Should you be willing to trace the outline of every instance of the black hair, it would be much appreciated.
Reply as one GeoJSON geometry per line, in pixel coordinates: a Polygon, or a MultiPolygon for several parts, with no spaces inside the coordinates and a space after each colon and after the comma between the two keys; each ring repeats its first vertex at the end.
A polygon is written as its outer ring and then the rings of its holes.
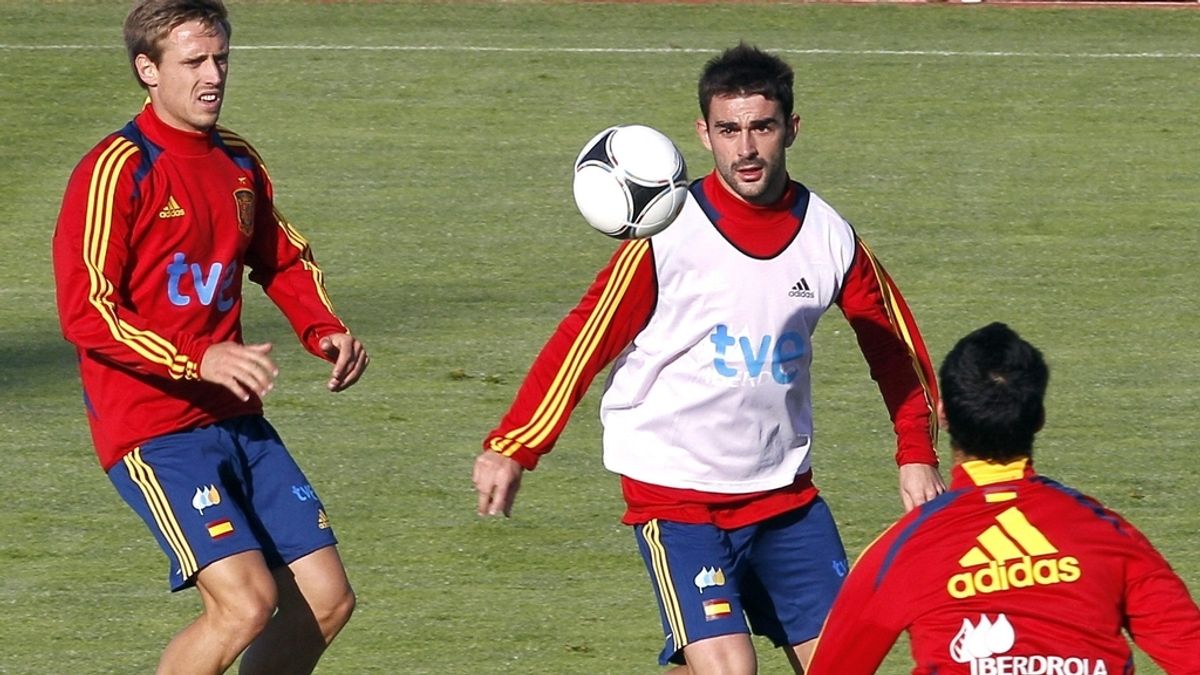
{"type": "Polygon", "coordinates": [[[939,371],[943,409],[952,445],[966,454],[979,459],[1001,462],[1008,462],[1021,457],[1031,456],[1034,436],[1044,422],[1044,399],[1049,377],[1049,370],[1040,352],[1003,323],[995,322],[973,332],[961,339],[944,359],[939,371]]]}
{"type": "Polygon", "coordinates": [[[706,121],[712,99],[718,96],[743,96],[760,95],[769,100],[779,101],[786,119],[792,115],[794,103],[793,85],[794,77],[792,68],[779,57],[742,42],[708,61],[704,67],[698,86],[699,105],[703,117],[706,121]]]}

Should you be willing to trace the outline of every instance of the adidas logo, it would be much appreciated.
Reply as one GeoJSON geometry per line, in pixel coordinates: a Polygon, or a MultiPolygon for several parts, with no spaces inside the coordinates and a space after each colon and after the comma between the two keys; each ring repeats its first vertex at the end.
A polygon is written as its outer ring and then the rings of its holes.
{"type": "Polygon", "coordinates": [[[185,210],[181,207],[173,196],[169,196],[167,203],[158,213],[158,217],[161,219],[180,217],[185,215],[185,210]]]}
{"type": "Polygon", "coordinates": [[[802,277],[788,292],[789,297],[795,297],[812,298],[816,296],[811,290],[806,280],[802,277]]]}
{"type": "Polygon", "coordinates": [[[1058,550],[1014,505],[996,517],[997,523],[989,527],[976,538],[977,544],[958,560],[960,567],[977,569],[965,571],[951,576],[947,584],[947,591],[951,597],[962,599],[990,593],[1034,586],[1075,582],[1082,576],[1078,559],[1073,556],[1048,557],[1058,554],[1058,550]]]}
{"type": "Polygon", "coordinates": [[[330,523],[328,517],[323,509],[318,509],[318,514],[317,525],[319,529],[327,529],[330,527],[330,523]]]}

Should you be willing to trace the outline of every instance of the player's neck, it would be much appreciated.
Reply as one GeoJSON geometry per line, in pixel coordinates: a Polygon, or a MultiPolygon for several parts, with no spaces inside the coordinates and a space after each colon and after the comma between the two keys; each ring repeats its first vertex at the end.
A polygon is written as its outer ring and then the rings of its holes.
{"type": "Polygon", "coordinates": [[[138,118],[138,127],[156,144],[171,152],[181,155],[190,156],[197,156],[205,154],[212,149],[214,133],[210,132],[200,132],[181,129],[168,124],[158,115],[152,103],[147,103],[138,118]]]}
{"type": "Polygon", "coordinates": [[[733,211],[751,213],[760,213],[778,211],[787,211],[792,207],[795,197],[795,185],[787,179],[779,189],[779,196],[774,199],[760,203],[749,202],[738,194],[724,182],[720,174],[714,171],[708,177],[711,182],[709,193],[715,204],[723,211],[733,211]]]}

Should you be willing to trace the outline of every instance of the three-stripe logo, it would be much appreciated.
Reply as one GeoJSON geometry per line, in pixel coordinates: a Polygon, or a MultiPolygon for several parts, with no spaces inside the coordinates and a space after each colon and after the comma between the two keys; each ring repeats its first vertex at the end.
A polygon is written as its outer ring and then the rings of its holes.
{"type": "Polygon", "coordinates": [[[158,213],[158,217],[161,219],[175,218],[184,216],[186,212],[172,195],[170,195],[166,204],[158,213]]]}
{"type": "Polygon", "coordinates": [[[788,293],[789,297],[794,297],[813,298],[815,295],[805,278],[802,277],[797,283],[792,286],[788,293]]]}
{"type": "Polygon", "coordinates": [[[1074,582],[1083,575],[1078,559],[1073,556],[1058,556],[1059,551],[1026,517],[1017,507],[1013,506],[996,516],[996,522],[976,537],[977,544],[959,559],[958,564],[968,570],[952,575],[947,584],[947,592],[957,600],[978,595],[1042,585],[1074,582]]]}

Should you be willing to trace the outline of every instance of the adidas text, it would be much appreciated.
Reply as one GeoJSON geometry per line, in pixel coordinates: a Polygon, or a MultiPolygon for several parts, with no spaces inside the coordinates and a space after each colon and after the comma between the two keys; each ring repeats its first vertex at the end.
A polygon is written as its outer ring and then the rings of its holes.
{"type": "Polygon", "coordinates": [[[972,572],[963,572],[952,576],[947,583],[948,594],[958,600],[984,594],[1037,585],[1048,585],[1073,582],[1079,579],[1081,575],[1078,559],[1072,556],[1034,560],[1027,556],[1015,562],[1006,563],[991,562],[986,566],[972,572]]]}
{"type": "Polygon", "coordinates": [[[789,290],[788,297],[795,297],[812,298],[816,295],[811,291],[807,282],[803,277],[789,290]]]}

